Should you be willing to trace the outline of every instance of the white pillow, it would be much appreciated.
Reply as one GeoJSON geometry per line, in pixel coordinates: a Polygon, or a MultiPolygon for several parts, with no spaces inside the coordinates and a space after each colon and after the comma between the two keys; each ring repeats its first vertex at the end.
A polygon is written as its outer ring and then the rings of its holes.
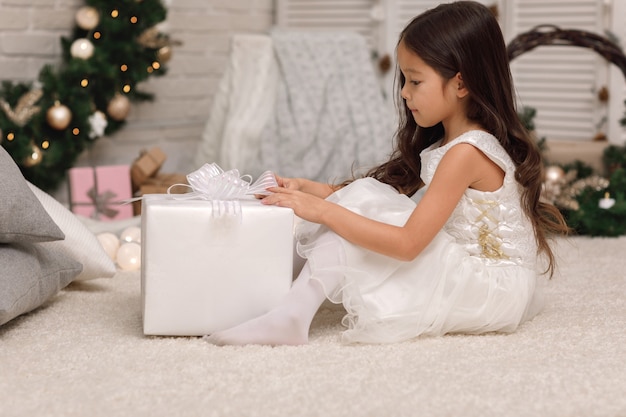
{"type": "Polygon", "coordinates": [[[85,227],[74,214],[51,196],[29,182],[28,185],[45,209],[49,215],[63,232],[65,236],[64,240],[41,243],[45,246],[59,250],[83,265],[83,271],[73,280],[88,280],[98,278],[109,278],[116,274],[116,268],[115,264],[105,251],[95,235],[85,227]]]}

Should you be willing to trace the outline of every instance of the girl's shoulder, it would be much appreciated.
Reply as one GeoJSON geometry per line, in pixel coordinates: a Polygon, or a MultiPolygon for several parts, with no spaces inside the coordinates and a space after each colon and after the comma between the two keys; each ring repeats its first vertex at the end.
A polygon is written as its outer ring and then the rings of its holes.
{"type": "Polygon", "coordinates": [[[459,143],[469,143],[482,150],[483,147],[495,147],[499,146],[499,142],[496,137],[486,131],[478,130],[470,130],[453,139],[447,143],[442,145],[442,140],[437,141],[422,151],[422,154],[433,153],[444,153],[449,149],[459,143]]]}
{"type": "Polygon", "coordinates": [[[447,143],[442,147],[448,149],[459,143],[466,143],[471,144],[476,147],[482,150],[483,148],[486,149],[501,147],[500,143],[496,137],[490,133],[482,130],[471,130],[464,133],[447,143]]]}
{"type": "Polygon", "coordinates": [[[454,146],[461,143],[466,143],[471,145],[478,149],[503,169],[515,168],[513,163],[510,157],[500,142],[495,136],[488,132],[480,130],[473,130],[466,132],[439,148],[443,154],[444,153],[454,146]]]}
{"type": "Polygon", "coordinates": [[[448,150],[461,143],[466,143],[473,146],[480,151],[507,173],[505,176],[506,181],[514,181],[515,166],[512,160],[497,138],[491,134],[487,132],[479,130],[471,130],[463,134],[443,145],[439,141],[423,151],[420,155],[422,164],[421,177],[424,182],[428,184],[431,180],[441,160],[448,150]]]}

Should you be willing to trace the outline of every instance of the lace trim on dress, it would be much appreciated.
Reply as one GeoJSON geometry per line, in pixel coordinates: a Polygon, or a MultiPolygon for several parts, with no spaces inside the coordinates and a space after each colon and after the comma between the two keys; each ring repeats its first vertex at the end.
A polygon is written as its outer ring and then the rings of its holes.
{"type": "Polygon", "coordinates": [[[475,220],[475,224],[478,230],[478,242],[481,248],[481,256],[485,258],[494,259],[510,259],[504,252],[503,247],[503,240],[498,231],[500,224],[500,220],[491,212],[500,204],[494,200],[472,200],[471,202],[475,205],[479,213],[475,220]]]}

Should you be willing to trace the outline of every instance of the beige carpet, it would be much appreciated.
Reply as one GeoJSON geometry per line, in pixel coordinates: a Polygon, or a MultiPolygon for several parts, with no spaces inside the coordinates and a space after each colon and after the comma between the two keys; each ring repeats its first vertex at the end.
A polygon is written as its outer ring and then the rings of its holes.
{"type": "Polygon", "coordinates": [[[313,324],[310,345],[298,347],[214,347],[197,338],[169,338],[143,337],[141,330],[139,273],[120,274],[114,278],[71,285],[45,307],[0,327],[0,415],[4,417],[23,416],[375,416],[514,416],[561,417],[626,416],[626,239],[578,238],[558,244],[561,263],[559,275],[547,285],[548,305],[542,314],[511,335],[453,336],[416,340],[399,344],[346,346],[339,344],[341,310],[321,309],[313,324]]]}

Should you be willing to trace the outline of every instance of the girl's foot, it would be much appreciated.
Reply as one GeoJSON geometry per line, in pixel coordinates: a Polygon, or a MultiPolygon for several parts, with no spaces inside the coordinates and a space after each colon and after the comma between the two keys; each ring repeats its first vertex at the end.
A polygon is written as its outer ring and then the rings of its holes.
{"type": "Polygon", "coordinates": [[[202,337],[204,340],[212,344],[221,346],[226,345],[246,345],[250,344],[265,345],[299,345],[306,344],[308,340],[309,323],[303,323],[301,318],[296,314],[287,308],[277,308],[263,315],[231,328],[202,337]]]}

